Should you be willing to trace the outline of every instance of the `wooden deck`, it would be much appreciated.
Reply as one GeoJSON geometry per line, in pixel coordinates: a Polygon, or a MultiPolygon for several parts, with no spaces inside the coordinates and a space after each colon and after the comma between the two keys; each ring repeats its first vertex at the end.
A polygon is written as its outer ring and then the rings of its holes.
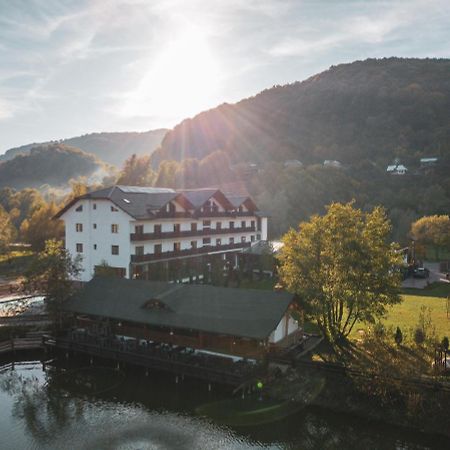
{"type": "Polygon", "coordinates": [[[186,376],[220,384],[232,386],[238,386],[247,381],[254,379],[261,374],[261,366],[241,361],[234,363],[233,359],[220,356],[202,354],[196,351],[182,347],[169,347],[163,344],[153,343],[151,347],[142,346],[135,340],[122,341],[98,337],[86,336],[81,339],[68,336],[54,338],[48,336],[43,339],[44,346],[62,350],[82,353],[123,363],[131,364],[145,368],[164,371],[182,376],[186,376]]]}

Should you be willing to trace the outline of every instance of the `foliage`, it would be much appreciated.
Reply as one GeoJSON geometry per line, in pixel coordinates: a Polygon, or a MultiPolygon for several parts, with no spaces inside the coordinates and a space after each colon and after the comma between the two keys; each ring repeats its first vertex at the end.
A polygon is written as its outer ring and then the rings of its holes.
{"type": "Polygon", "coordinates": [[[435,215],[423,217],[416,221],[411,226],[411,231],[410,233],[414,240],[422,244],[434,246],[436,253],[436,258],[439,258],[439,250],[445,248],[450,249],[450,217],[447,215],[435,215]]]}
{"type": "Polygon", "coordinates": [[[0,253],[3,253],[7,250],[8,246],[12,241],[15,236],[16,231],[6,211],[5,211],[0,204],[0,253]]]}
{"type": "Polygon", "coordinates": [[[61,239],[64,234],[64,226],[62,221],[53,219],[54,215],[58,212],[58,208],[55,203],[51,202],[34,211],[30,218],[23,221],[20,230],[21,235],[25,242],[29,243],[34,250],[43,250],[46,241],[50,239],[61,239]]]}
{"type": "Polygon", "coordinates": [[[138,157],[135,153],[125,161],[125,162],[116,184],[136,186],[148,186],[153,184],[155,176],[150,163],[150,156],[144,156],[138,157]]]}
{"type": "Polygon", "coordinates": [[[305,311],[306,315],[315,319],[325,336],[332,341],[347,337],[357,321],[372,323],[386,314],[388,307],[400,302],[398,274],[393,269],[399,262],[399,257],[395,251],[395,247],[387,243],[390,225],[382,208],[376,208],[367,214],[353,207],[352,203],[344,204],[335,203],[328,206],[325,216],[313,216],[310,221],[301,223],[298,231],[291,229],[283,238],[284,246],[280,253],[280,276],[287,288],[297,294],[301,308],[305,311]]]}
{"type": "Polygon", "coordinates": [[[418,345],[422,345],[425,341],[426,336],[425,335],[423,329],[419,327],[414,330],[414,342],[418,345]]]}
{"type": "Polygon", "coordinates": [[[72,280],[77,278],[81,270],[80,265],[81,259],[79,255],[73,260],[68,251],[63,248],[62,242],[54,240],[46,240],[44,250],[40,252],[31,264],[25,275],[24,290],[33,292],[37,290],[44,293],[47,311],[55,323],[59,321],[61,317],[61,306],[73,293],[74,288],[72,280]]]}
{"type": "Polygon", "coordinates": [[[395,341],[397,345],[401,345],[401,344],[403,340],[403,335],[401,330],[400,327],[397,327],[396,332],[394,338],[395,341]]]}
{"type": "Polygon", "coordinates": [[[441,342],[441,345],[444,350],[448,351],[449,347],[449,339],[446,335],[445,338],[444,336],[441,342]]]}

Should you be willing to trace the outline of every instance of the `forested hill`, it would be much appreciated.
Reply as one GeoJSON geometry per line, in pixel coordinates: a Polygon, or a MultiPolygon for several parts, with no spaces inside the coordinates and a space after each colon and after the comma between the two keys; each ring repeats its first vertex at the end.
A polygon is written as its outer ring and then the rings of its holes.
{"type": "Polygon", "coordinates": [[[450,59],[416,59],[386,58],[373,59],[335,66],[302,82],[270,88],[253,97],[234,104],[225,104],[184,121],[166,134],[161,147],[151,156],[155,167],[163,160],[180,160],[188,157],[201,159],[219,149],[227,153],[232,163],[245,162],[262,162],[298,159],[304,163],[316,163],[328,159],[338,160],[349,165],[356,161],[367,160],[383,165],[398,156],[405,164],[421,155],[445,156],[450,154],[450,59]]]}
{"type": "MultiPolygon", "coordinates": [[[[166,129],[158,129],[145,132],[134,132],[94,133],[62,140],[59,143],[78,148],[88,153],[92,153],[102,160],[110,164],[120,167],[128,157],[134,154],[149,154],[160,145],[163,138],[167,131],[166,129]]],[[[4,155],[0,155],[0,160],[9,160],[20,154],[26,154],[34,147],[41,145],[45,145],[50,143],[42,144],[29,144],[8,150],[4,155]]]]}
{"type": "Polygon", "coordinates": [[[35,147],[31,149],[27,154],[22,155],[20,154],[10,160],[0,162],[0,188],[5,187],[20,189],[27,187],[39,187],[43,185],[60,186],[66,187],[70,178],[77,178],[81,176],[89,177],[97,172],[101,172],[100,175],[106,175],[105,166],[103,162],[93,155],[84,152],[80,150],[67,145],[54,143],[35,147]]]}

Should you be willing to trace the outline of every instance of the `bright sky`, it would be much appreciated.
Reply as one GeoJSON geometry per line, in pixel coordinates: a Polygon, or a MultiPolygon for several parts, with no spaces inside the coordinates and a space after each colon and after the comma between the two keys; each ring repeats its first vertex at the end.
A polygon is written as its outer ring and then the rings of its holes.
{"type": "Polygon", "coordinates": [[[267,87],[303,79],[332,65],[370,57],[396,56],[415,57],[450,57],[450,0],[197,0],[0,0],[0,153],[11,147],[29,143],[74,136],[95,131],[141,131],[162,127],[171,127],[183,119],[224,102],[233,102],[252,95],[267,87]]]}

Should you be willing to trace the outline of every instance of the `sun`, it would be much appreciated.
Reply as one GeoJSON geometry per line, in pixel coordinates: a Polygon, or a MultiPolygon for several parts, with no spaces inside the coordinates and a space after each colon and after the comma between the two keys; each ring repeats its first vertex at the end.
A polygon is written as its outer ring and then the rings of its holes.
{"type": "Polygon", "coordinates": [[[155,115],[161,118],[173,118],[178,120],[195,114],[209,107],[214,106],[220,85],[220,71],[218,62],[208,43],[207,36],[197,29],[191,28],[180,33],[173,39],[162,46],[159,54],[148,62],[148,66],[142,75],[137,86],[128,96],[125,106],[126,115],[142,116],[155,115]]]}

